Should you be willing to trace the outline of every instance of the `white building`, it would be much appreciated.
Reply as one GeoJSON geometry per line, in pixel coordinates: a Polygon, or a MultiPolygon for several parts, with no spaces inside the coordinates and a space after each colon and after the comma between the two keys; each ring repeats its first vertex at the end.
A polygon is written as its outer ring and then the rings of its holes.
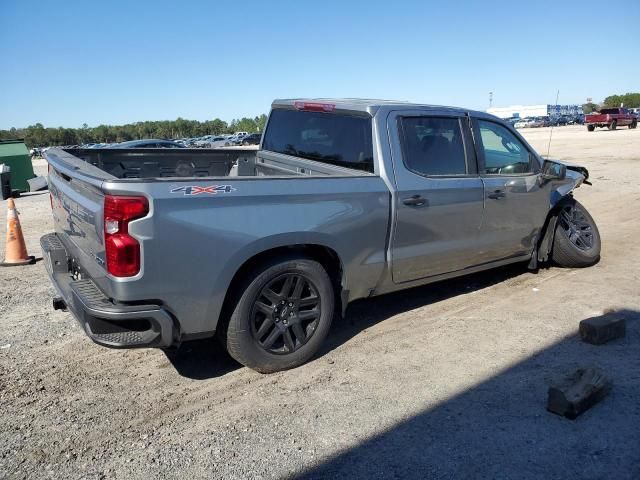
{"type": "Polygon", "coordinates": [[[547,116],[570,115],[582,114],[582,109],[581,105],[557,105],[543,104],[541,105],[516,105],[505,107],[495,107],[487,109],[487,112],[501,118],[506,118],[517,117],[521,118],[547,116]]]}

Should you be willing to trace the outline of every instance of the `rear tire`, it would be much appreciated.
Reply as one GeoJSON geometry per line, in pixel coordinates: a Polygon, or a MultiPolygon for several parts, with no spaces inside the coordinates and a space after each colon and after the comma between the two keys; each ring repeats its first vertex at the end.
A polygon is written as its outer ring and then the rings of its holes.
{"type": "Polygon", "coordinates": [[[609,124],[608,129],[611,130],[616,130],[617,126],[617,120],[614,120],[609,124]]]}
{"type": "Polygon", "coordinates": [[[240,363],[261,373],[270,373],[297,367],[308,361],[319,349],[328,333],[334,313],[334,289],[328,274],[317,261],[304,257],[278,257],[263,264],[247,274],[245,282],[239,288],[239,297],[227,324],[226,333],[226,346],[230,355],[240,363]]]}
{"type": "Polygon", "coordinates": [[[595,125],[587,125],[587,128],[589,132],[593,132],[595,129],[595,125]]]}
{"type": "Polygon", "coordinates": [[[590,267],[599,261],[601,249],[601,238],[595,222],[584,206],[571,197],[562,202],[558,213],[558,217],[551,256],[554,262],[563,267],[572,268],[590,267]]]}

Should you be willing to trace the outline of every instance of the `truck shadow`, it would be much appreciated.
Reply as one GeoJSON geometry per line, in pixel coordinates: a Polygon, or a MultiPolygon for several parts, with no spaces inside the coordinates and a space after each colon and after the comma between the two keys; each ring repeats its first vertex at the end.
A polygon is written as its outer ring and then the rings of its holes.
{"type": "MultiPolygon", "coordinates": [[[[640,479],[640,405],[640,312],[635,310],[620,310],[627,320],[627,337],[599,346],[585,344],[574,334],[502,370],[489,374],[465,390],[434,404],[421,403],[426,406],[408,417],[400,414],[398,422],[378,428],[372,424],[369,431],[378,433],[360,438],[360,442],[297,474],[295,478],[314,479],[357,478],[431,478],[534,479],[541,478],[576,479],[640,479]],[[600,367],[613,382],[613,389],[609,396],[574,421],[546,412],[547,389],[550,383],[580,368],[591,366],[600,367]]],[[[383,402],[374,403],[381,411],[372,413],[379,422],[388,421],[383,402]]],[[[413,398],[407,409],[420,400],[413,398]]],[[[402,402],[402,391],[398,390],[398,399],[402,402]]]]}
{"type": "Polygon", "coordinates": [[[460,295],[472,293],[530,272],[524,264],[514,264],[465,276],[413,288],[376,297],[356,301],[350,304],[344,318],[335,320],[328,338],[318,355],[323,355],[345,343],[362,331],[393,316],[427,305],[446,300],[460,295]]]}
{"type": "MultiPolygon", "coordinates": [[[[351,339],[363,330],[400,313],[460,295],[483,289],[527,272],[526,265],[512,265],[428,285],[370,299],[360,300],[349,306],[344,319],[335,321],[323,347],[315,357],[322,356],[351,339]]],[[[177,350],[168,350],[164,353],[180,375],[193,379],[203,380],[222,376],[243,366],[230,357],[214,338],[187,342],[177,350]]]]}
{"type": "Polygon", "coordinates": [[[203,380],[215,378],[223,376],[233,371],[244,367],[234,360],[218,342],[215,338],[207,338],[209,339],[196,340],[185,343],[178,350],[165,350],[164,352],[170,362],[181,376],[196,380],[203,380]]]}

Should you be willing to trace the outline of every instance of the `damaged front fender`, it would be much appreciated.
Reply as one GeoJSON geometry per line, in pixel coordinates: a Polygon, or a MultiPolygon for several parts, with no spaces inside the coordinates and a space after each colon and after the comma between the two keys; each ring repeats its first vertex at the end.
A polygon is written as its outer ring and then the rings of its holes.
{"type": "Polygon", "coordinates": [[[546,181],[551,182],[550,201],[550,210],[542,230],[543,233],[537,246],[536,253],[531,259],[530,268],[537,268],[538,262],[546,262],[549,258],[553,244],[558,216],[563,199],[570,197],[572,192],[583,184],[592,185],[588,180],[589,176],[589,172],[585,167],[557,161],[553,160],[545,160],[545,163],[549,162],[564,167],[562,178],[550,179],[546,181]]]}
{"type": "Polygon", "coordinates": [[[545,163],[549,162],[549,163],[563,166],[566,169],[565,172],[564,178],[556,180],[552,180],[552,189],[550,193],[550,205],[551,209],[554,209],[562,199],[568,195],[574,190],[584,183],[588,185],[592,184],[588,181],[589,173],[585,167],[568,163],[556,161],[557,160],[545,160],[545,163]]]}

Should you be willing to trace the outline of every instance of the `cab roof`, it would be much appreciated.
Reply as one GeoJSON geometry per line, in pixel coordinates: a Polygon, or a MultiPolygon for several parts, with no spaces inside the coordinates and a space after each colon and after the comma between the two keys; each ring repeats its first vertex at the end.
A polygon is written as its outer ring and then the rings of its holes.
{"type": "Polygon", "coordinates": [[[484,112],[455,107],[413,103],[405,101],[377,99],[349,98],[295,98],[293,99],[277,99],[273,101],[272,108],[296,108],[305,109],[303,105],[317,106],[319,112],[324,105],[331,110],[324,110],[328,112],[333,110],[368,113],[373,116],[382,108],[389,110],[405,109],[409,110],[414,109],[440,111],[447,111],[459,113],[470,113],[475,116],[486,117],[494,117],[484,112]]]}

